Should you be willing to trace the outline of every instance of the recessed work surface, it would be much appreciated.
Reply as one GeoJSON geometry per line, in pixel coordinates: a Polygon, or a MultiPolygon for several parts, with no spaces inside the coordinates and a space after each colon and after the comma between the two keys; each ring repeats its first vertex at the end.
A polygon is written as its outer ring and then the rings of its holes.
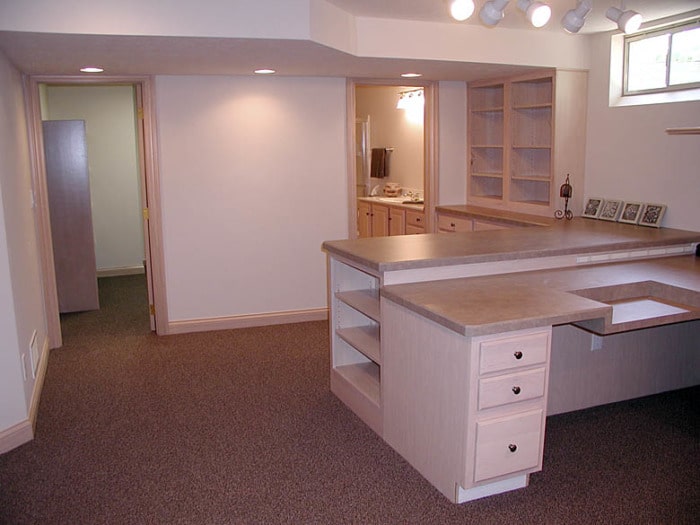
{"type": "Polygon", "coordinates": [[[572,323],[602,335],[677,322],[700,319],[700,258],[690,255],[635,262],[611,263],[584,267],[505,274],[496,276],[467,278],[386,286],[381,289],[381,296],[465,336],[485,335],[534,327],[572,323]],[[621,321],[613,317],[615,303],[621,305],[621,321]]]}
{"type": "Polygon", "coordinates": [[[548,226],[556,223],[556,219],[553,218],[494,209],[469,205],[444,205],[435,207],[436,213],[445,213],[462,216],[468,218],[485,220],[515,226],[548,226]]]}
{"type": "Polygon", "coordinates": [[[610,251],[640,249],[700,242],[700,233],[666,228],[654,228],[580,218],[575,218],[571,221],[558,221],[550,226],[538,226],[489,231],[443,234],[426,234],[329,241],[323,242],[323,249],[330,253],[354,262],[379,273],[402,270],[487,262],[508,261],[564,255],[593,254],[610,251]]]}

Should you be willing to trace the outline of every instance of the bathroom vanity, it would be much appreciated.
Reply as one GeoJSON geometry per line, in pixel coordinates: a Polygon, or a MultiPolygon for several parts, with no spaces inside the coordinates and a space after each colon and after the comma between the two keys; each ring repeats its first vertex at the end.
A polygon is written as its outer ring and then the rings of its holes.
{"type": "Polygon", "coordinates": [[[547,415],[698,384],[700,380],[700,259],[694,255],[700,233],[644,227],[579,218],[554,224],[493,231],[329,241],[322,246],[328,255],[331,355],[331,391],[451,501],[462,502],[526,486],[531,473],[541,470],[547,415]],[[648,331],[671,330],[660,339],[649,336],[648,331]],[[602,340],[604,350],[592,350],[602,340]]]}

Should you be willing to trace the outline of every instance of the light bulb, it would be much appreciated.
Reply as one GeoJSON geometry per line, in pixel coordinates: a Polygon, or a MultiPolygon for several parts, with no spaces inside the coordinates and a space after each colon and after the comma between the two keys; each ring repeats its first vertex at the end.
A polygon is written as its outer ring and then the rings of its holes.
{"type": "Polygon", "coordinates": [[[455,20],[462,21],[467,20],[473,13],[475,7],[473,0],[453,0],[450,5],[450,11],[451,15],[455,20]]]}

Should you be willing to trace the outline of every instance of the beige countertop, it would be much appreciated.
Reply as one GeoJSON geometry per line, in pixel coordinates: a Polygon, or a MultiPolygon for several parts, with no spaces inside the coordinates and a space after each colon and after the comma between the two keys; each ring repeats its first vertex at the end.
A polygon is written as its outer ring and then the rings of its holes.
{"type": "Polygon", "coordinates": [[[528,328],[573,323],[600,334],[607,334],[696,319],[700,319],[700,257],[688,255],[633,262],[611,263],[585,267],[515,273],[485,277],[464,278],[386,286],[380,290],[382,296],[465,336],[484,335],[528,328]]]}
{"type": "Polygon", "coordinates": [[[356,200],[389,206],[396,207],[418,211],[423,211],[424,205],[422,201],[418,202],[412,202],[409,197],[401,198],[394,198],[397,199],[403,199],[401,200],[392,201],[382,200],[387,198],[386,197],[378,196],[373,196],[369,197],[358,197],[356,200]]]}
{"type": "Polygon", "coordinates": [[[538,226],[487,231],[441,234],[425,234],[328,241],[324,242],[322,246],[325,251],[378,272],[466,264],[535,258],[550,256],[577,254],[590,254],[618,250],[641,249],[689,243],[700,242],[700,233],[666,228],[653,228],[577,217],[570,221],[556,221],[550,226],[538,226]]]}
{"type": "Polygon", "coordinates": [[[513,226],[547,226],[555,223],[556,219],[549,217],[518,213],[505,210],[500,210],[474,206],[470,205],[442,205],[435,208],[437,213],[445,213],[473,219],[481,220],[513,226]]]}

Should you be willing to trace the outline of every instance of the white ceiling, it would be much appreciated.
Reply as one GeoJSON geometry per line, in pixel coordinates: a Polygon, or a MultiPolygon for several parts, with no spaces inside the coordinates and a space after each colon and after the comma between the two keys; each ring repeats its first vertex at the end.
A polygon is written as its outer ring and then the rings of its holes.
{"type": "MultiPolygon", "coordinates": [[[[0,49],[23,72],[31,74],[58,75],[74,75],[84,64],[99,64],[114,75],[179,74],[208,74],[249,75],[253,69],[265,64],[284,64],[284,76],[322,76],[368,78],[397,78],[399,74],[408,71],[421,71],[425,80],[471,80],[519,73],[531,68],[508,65],[491,65],[442,60],[415,60],[357,57],[308,40],[291,40],[149,36],[117,36],[0,31],[0,49]]],[[[357,17],[376,17],[450,23],[457,23],[448,16],[447,0],[326,0],[357,17]]],[[[647,21],[700,9],[700,0],[627,0],[627,7],[640,11],[647,21]]],[[[613,24],[604,18],[604,12],[613,0],[593,0],[594,7],[584,27],[589,31],[611,31],[613,24]]],[[[553,20],[542,30],[561,31],[559,20],[567,10],[575,6],[577,0],[548,0],[553,9],[553,20]]],[[[506,10],[505,19],[496,27],[528,28],[523,15],[515,6],[516,2],[512,0],[506,10]]],[[[477,13],[465,23],[479,24],[477,13]]],[[[484,1],[477,0],[477,9],[484,1]]]]}

